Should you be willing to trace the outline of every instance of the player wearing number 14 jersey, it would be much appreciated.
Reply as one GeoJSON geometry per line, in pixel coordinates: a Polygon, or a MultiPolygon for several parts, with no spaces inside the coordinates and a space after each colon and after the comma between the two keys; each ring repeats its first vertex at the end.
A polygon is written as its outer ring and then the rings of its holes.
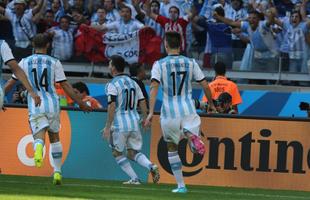
{"type": "Polygon", "coordinates": [[[161,110],[160,119],[161,127],[164,139],[167,143],[168,153],[168,159],[173,173],[179,187],[171,191],[175,193],[186,193],[187,191],[183,180],[182,169],[182,164],[178,152],[178,144],[183,134],[189,139],[191,148],[194,153],[204,154],[205,148],[203,143],[200,138],[200,117],[197,115],[194,104],[192,100],[192,81],[196,81],[200,83],[210,103],[210,109],[215,110],[215,108],[211,99],[211,93],[204,75],[195,60],[180,55],[180,49],[181,37],[179,33],[175,32],[166,32],[165,35],[164,45],[168,56],[154,63],[151,74],[152,80],[150,98],[150,113],[145,121],[145,125],[149,125],[154,112],[154,108],[159,86],[161,83],[163,94],[163,102],[161,110]]]}
{"type": "MultiPolygon", "coordinates": [[[[60,119],[59,117],[60,113],[59,98],[56,93],[54,86],[56,82],[60,84],[66,93],[74,100],[75,100],[82,110],[89,111],[92,109],[84,103],[75,93],[71,86],[67,81],[60,61],[47,55],[47,49],[49,46],[48,38],[42,34],[37,34],[32,40],[35,51],[33,55],[21,60],[19,64],[25,73],[31,85],[42,100],[40,107],[35,107],[34,102],[28,95],[28,99],[29,121],[34,140],[34,162],[36,167],[42,167],[43,161],[43,150],[45,142],[45,133],[48,132],[51,148],[52,161],[54,169],[53,183],[57,185],[61,184],[62,178],[61,174],[62,152],[62,145],[59,139],[60,119]]],[[[11,86],[15,84],[16,78],[14,74],[5,87],[5,91],[8,91],[11,86]]]]}
{"type": "Polygon", "coordinates": [[[140,181],[127,158],[128,158],[136,162],[150,171],[153,177],[153,183],[158,183],[159,179],[158,167],[154,164],[150,162],[148,158],[140,151],[142,147],[142,139],[140,129],[140,118],[137,109],[138,104],[141,109],[144,120],[148,112],[147,111],[146,102],[139,86],[136,82],[127,75],[123,73],[125,66],[125,60],[121,57],[115,54],[111,59],[109,66],[111,73],[114,78],[106,85],[106,93],[108,97],[108,116],[105,127],[103,130],[103,137],[108,140],[112,148],[112,153],[117,163],[121,168],[131,179],[123,184],[140,184],[140,181]],[[127,150],[127,157],[122,154],[126,148],[127,150]]]}

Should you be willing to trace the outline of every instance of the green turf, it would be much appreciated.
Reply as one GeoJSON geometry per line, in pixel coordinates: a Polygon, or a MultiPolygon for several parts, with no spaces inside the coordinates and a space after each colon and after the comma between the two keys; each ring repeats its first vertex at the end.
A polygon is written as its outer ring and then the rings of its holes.
{"type": "Polygon", "coordinates": [[[310,192],[284,191],[272,190],[250,189],[223,187],[189,186],[188,185],[189,192],[186,194],[173,194],[170,192],[174,185],[160,184],[144,184],[131,186],[123,185],[119,182],[94,180],[68,179],[64,179],[64,184],[60,186],[55,186],[51,184],[51,178],[41,177],[34,177],[14,176],[0,175],[0,199],[17,200],[15,199],[28,200],[32,200],[53,199],[57,200],[62,199],[95,199],[118,200],[172,200],[176,199],[197,200],[259,200],[264,199],[276,200],[280,199],[287,200],[303,200],[307,199],[310,200],[310,192]]]}

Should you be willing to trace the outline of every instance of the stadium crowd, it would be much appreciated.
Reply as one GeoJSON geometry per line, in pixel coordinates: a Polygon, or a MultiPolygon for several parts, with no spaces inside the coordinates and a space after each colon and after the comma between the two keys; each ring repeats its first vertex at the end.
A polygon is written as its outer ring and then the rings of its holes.
{"type": "MultiPolygon", "coordinates": [[[[310,23],[307,15],[310,11],[310,4],[305,0],[226,0],[210,0],[206,1],[200,0],[115,0],[14,0],[10,1],[5,0],[0,3],[0,23],[1,29],[0,38],[5,39],[13,50],[13,54],[19,59],[32,54],[31,40],[38,33],[46,33],[52,41],[49,54],[63,61],[73,60],[77,58],[75,54],[78,45],[74,40],[81,33],[77,30],[82,26],[88,26],[104,34],[111,33],[128,34],[146,27],[150,27],[156,31],[157,36],[163,37],[165,31],[178,31],[182,36],[182,53],[191,57],[194,51],[204,52],[203,67],[211,67],[218,61],[224,62],[228,69],[233,67],[233,61],[241,61],[240,70],[265,71],[278,71],[280,66],[283,71],[308,73],[308,48],[310,40],[309,29],[310,23]]],[[[165,51],[161,46],[161,52],[165,51]]]]}

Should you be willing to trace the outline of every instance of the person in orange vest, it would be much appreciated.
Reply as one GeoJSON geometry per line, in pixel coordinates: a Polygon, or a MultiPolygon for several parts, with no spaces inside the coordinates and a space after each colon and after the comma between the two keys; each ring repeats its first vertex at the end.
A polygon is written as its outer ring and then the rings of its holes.
{"type": "Polygon", "coordinates": [[[89,90],[86,84],[82,82],[77,82],[72,85],[72,86],[76,94],[81,97],[84,102],[93,109],[97,109],[102,108],[102,105],[94,98],[90,96],[89,95],[89,90]]]}
{"type": "Polygon", "coordinates": [[[57,95],[59,96],[60,102],[60,106],[71,106],[75,103],[74,102],[65,92],[61,86],[60,83],[55,83],[55,87],[57,95]]]}
{"type": "MultiPolygon", "coordinates": [[[[233,81],[227,80],[229,79],[225,76],[226,72],[226,65],[222,62],[217,62],[214,66],[215,73],[215,77],[213,81],[209,83],[210,91],[211,89],[212,98],[213,100],[217,100],[222,93],[226,92],[231,95],[232,100],[231,101],[233,110],[237,113],[238,113],[238,105],[242,103],[242,99],[238,89],[238,87],[233,81]]],[[[202,100],[203,102],[207,102],[207,98],[204,96],[202,100]]]]}

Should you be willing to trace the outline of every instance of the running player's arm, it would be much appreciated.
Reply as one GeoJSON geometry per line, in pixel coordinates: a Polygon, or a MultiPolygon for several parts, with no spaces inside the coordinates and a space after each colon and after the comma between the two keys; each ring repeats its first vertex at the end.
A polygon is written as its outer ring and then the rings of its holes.
{"type": "Polygon", "coordinates": [[[138,103],[142,113],[143,121],[146,119],[147,115],[147,105],[146,100],[139,85],[135,82],[135,86],[138,99],[138,103]]]}
{"type": "Polygon", "coordinates": [[[25,87],[27,90],[30,96],[34,99],[35,105],[35,106],[39,106],[41,104],[41,100],[39,96],[35,93],[28,80],[26,75],[14,58],[12,54],[11,50],[6,42],[3,42],[1,46],[1,53],[4,63],[9,66],[13,73],[18,78],[25,87]]]}
{"type": "Polygon", "coordinates": [[[13,77],[9,79],[5,84],[4,89],[4,93],[7,94],[10,90],[11,92],[11,90],[17,81],[17,79],[16,81],[13,77]]]}
{"type": "Polygon", "coordinates": [[[109,83],[106,88],[107,92],[106,92],[108,96],[108,114],[106,122],[105,129],[106,129],[110,130],[112,126],[113,121],[114,121],[115,112],[116,108],[117,90],[117,88],[111,83],[109,83]]]}
{"type": "Polygon", "coordinates": [[[158,92],[158,89],[160,84],[161,76],[161,72],[160,67],[158,62],[155,62],[152,68],[151,75],[152,73],[150,89],[149,107],[149,113],[145,121],[144,126],[149,126],[151,123],[152,117],[153,117],[156,100],[158,92]]]}
{"type": "Polygon", "coordinates": [[[71,85],[72,84],[69,84],[64,73],[63,68],[60,62],[61,61],[57,61],[55,65],[55,82],[60,84],[63,89],[69,97],[75,101],[79,106],[81,110],[88,112],[92,110],[91,107],[90,107],[84,102],[82,100],[74,91],[71,85]]]}

